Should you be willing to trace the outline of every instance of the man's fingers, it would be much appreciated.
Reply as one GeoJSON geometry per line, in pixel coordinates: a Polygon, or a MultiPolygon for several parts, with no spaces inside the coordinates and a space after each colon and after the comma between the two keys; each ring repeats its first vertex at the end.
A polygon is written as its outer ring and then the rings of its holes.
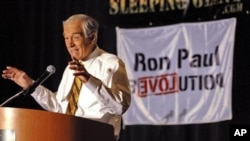
{"type": "Polygon", "coordinates": [[[13,67],[9,66],[7,66],[5,70],[2,71],[2,77],[6,79],[11,79],[12,81],[13,77],[14,79],[16,75],[19,71],[19,70],[13,67]]]}

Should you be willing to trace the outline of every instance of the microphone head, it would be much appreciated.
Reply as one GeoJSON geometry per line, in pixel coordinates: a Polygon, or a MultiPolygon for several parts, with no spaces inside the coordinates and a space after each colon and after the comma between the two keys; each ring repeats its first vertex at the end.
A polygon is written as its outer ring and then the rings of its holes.
{"type": "Polygon", "coordinates": [[[56,69],[53,65],[49,65],[48,67],[47,65],[46,71],[52,74],[55,73],[56,69]]]}

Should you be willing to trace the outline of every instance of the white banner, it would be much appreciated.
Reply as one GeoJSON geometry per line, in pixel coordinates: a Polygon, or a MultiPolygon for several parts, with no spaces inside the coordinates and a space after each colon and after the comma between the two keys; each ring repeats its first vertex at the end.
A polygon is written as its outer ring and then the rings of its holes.
{"type": "Polygon", "coordinates": [[[128,29],[116,28],[117,40],[117,46],[118,56],[125,62],[132,91],[132,98],[131,105],[127,112],[123,115],[124,125],[137,125],[141,124],[154,125],[195,124],[193,123],[209,123],[232,119],[232,106],[231,101],[232,87],[233,53],[235,36],[236,18],[230,18],[221,20],[205,22],[179,24],[166,26],[146,28],[128,29]]]}

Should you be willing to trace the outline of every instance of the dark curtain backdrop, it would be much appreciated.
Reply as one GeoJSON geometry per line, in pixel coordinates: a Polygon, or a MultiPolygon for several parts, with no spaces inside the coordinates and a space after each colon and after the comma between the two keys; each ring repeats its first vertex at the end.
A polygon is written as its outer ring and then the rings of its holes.
{"type": "MultiPolygon", "coordinates": [[[[112,53],[116,54],[116,43],[115,26],[126,27],[141,27],[152,26],[166,25],[175,23],[208,20],[231,17],[237,17],[236,39],[235,43],[234,56],[233,81],[232,91],[233,116],[233,120],[214,123],[171,126],[152,126],[148,125],[132,126],[128,126],[124,127],[121,133],[120,141],[213,141],[229,141],[229,130],[231,125],[236,124],[250,124],[250,96],[249,92],[250,78],[249,72],[250,66],[250,57],[249,53],[250,49],[250,27],[250,18],[249,14],[250,10],[250,6],[248,0],[244,1],[244,8],[243,12],[227,15],[220,15],[216,9],[217,7],[213,7],[204,11],[196,11],[190,8],[184,16],[182,13],[176,15],[172,14],[168,15],[160,12],[158,17],[153,14],[147,14],[127,16],[121,16],[119,21],[117,16],[104,16],[108,5],[108,1],[98,0],[89,1],[83,0],[0,0],[0,70],[2,70],[8,65],[15,66],[27,72],[32,78],[37,79],[49,64],[56,66],[56,73],[47,80],[44,85],[53,91],[56,91],[64,69],[70,59],[66,51],[62,34],[62,21],[72,14],[81,13],[86,13],[96,18],[100,23],[100,33],[98,42],[100,47],[112,53]]],[[[1,103],[22,89],[11,81],[0,78],[0,101],[1,103]]],[[[43,110],[30,96],[20,96],[4,106],[9,107],[16,107],[43,110]]]]}

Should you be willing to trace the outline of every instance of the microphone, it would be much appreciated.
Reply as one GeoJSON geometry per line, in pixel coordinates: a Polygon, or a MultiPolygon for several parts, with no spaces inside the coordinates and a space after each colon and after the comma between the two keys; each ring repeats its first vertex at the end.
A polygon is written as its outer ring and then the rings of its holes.
{"type": "Polygon", "coordinates": [[[21,94],[24,94],[26,97],[29,93],[30,94],[34,91],[37,86],[41,84],[51,75],[56,71],[55,67],[53,65],[49,65],[49,67],[48,65],[44,73],[30,86],[28,88],[17,93],[5,101],[1,104],[0,103],[0,107],[4,106],[4,105],[17,97],[21,94]]]}
{"type": "Polygon", "coordinates": [[[49,67],[48,65],[44,73],[36,80],[35,81],[32,85],[27,88],[28,89],[23,90],[23,94],[26,96],[32,93],[38,85],[42,84],[44,81],[54,73],[55,73],[56,69],[53,65],[49,65],[49,67]]]}

